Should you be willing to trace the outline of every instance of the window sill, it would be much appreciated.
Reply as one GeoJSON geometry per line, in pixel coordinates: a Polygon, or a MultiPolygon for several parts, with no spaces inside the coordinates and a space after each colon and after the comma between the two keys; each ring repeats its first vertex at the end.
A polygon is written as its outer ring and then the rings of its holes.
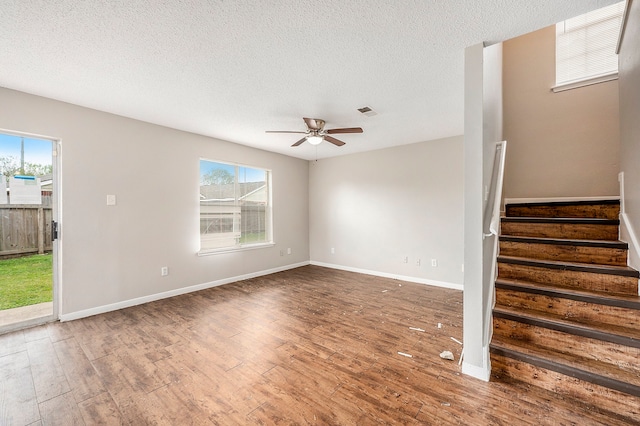
{"type": "Polygon", "coordinates": [[[269,242],[267,243],[249,244],[237,247],[216,249],[204,250],[197,252],[197,256],[206,256],[227,253],[243,251],[259,249],[271,247],[275,246],[275,242],[269,242]]]}
{"type": "Polygon", "coordinates": [[[618,72],[609,74],[603,75],[587,79],[556,85],[550,89],[555,93],[596,84],[614,80],[618,79],[618,72]]]}

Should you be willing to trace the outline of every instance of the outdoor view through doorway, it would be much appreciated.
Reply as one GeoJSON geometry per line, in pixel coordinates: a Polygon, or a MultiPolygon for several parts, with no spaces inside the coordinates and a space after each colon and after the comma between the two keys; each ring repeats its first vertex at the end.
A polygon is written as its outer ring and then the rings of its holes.
{"type": "Polygon", "coordinates": [[[54,290],[52,224],[54,217],[54,171],[53,152],[55,141],[17,134],[0,133],[0,332],[48,321],[54,317],[54,290]]]}

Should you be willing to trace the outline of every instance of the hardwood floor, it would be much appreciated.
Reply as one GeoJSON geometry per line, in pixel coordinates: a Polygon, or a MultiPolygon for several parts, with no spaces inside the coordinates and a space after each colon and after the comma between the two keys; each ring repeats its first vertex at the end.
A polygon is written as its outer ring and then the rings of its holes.
{"type": "Polygon", "coordinates": [[[185,425],[218,424],[318,424],[362,425],[375,424],[554,425],[621,424],[615,416],[550,392],[516,383],[486,383],[461,374],[458,364],[461,346],[450,338],[462,340],[462,292],[312,266],[300,268],[75,321],[51,324],[0,336],[0,425],[151,424],[185,425]],[[439,355],[444,349],[454,352],[455,361],[442,360],[439,355]]]}

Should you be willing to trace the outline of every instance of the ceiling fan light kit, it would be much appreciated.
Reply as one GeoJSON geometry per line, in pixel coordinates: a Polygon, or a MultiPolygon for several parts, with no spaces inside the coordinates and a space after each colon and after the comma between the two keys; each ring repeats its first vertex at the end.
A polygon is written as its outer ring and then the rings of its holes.
{"type": "Polygon", "coordinates": [[[311,144],[312,145],[318,145],[324,140],[323,136],[315,135],[311,135],[306,137],[307,142],[311,144]]]}
{"type": "Polygon", "coordinates": [[[265,131],[268,133],[298,133],[307,135],[292,145],[293,148],[300,145],[306,141],[313,145],[318,145],[324,141],[329,142],[337,146],[346,145],[343,141],[328,135],[333,134],[358,133],[364,133],[361,127],[330,129],[324,130],[325,121],[321,119],[307,118],[303,118],[307,126],[307,130],[303,132],[304,131],[265,131]]]}

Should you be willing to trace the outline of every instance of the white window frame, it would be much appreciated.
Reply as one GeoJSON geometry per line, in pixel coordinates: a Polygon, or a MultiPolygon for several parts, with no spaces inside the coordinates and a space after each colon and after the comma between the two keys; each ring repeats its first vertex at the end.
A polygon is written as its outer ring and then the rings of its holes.
{"type": "Polygon", "coordinates": [[[595,49],[596,53],[602,45],[596,46],[596,42],[605,43],[607,48],[610,48],[612,57],[616,57],[616,48],[619,30],[615,32],[607,31],[604,37],[588,37],[589,33],[598,30],[602,31],[606,29],[602,24],[617,19],[621,24],[624,8],[624,1],[556,24],[556,84],[551,88],[555,93],[576,88],[614,80],[618,78],[617,59],[614,66],[601,68],[600,72],[589,72],[586,65],[581,74],[570,80],[558,80],[562,72],[567,72],[567,68],[562,69],[568,57],[578,54],[585,60],[589,61],[589,54],[595,49]],[[586,49],[582,51],[578,49],[571,49],[565,42],[573,36],[580,33],[584,36],[582,40],[586,45],[586,49]]]}
{"type": "MultiPolygon", "coordinates": [[[[234,168],[234,178],[233,203],[227,206],[221,206],[209,205],[210,210],[221,210],[217,212],[203,212],[203,204],[199,202],[198,216],[199,232],[199,250],[197,254],[200,256],[256,249],[274,246],[273,236],[272,205],[272,171],[265,168],[236,163],[205,158],[200,158],[198,163],[199,175],[199,188],[201,188],[200,174],[202,174],[201,165],[203,161],[234,168]],[[239,193],[239,179],[238,172],[239,168],[247,168],[261,171],[265,173],[266,183],[266,196],[265,215],[264,219],[265,223],[265,241],[244,243],[240,242],[242,233],[241,226],[241,207],[238,200],[241,196],[239,193]],[[202,227],[203,214],[211,218],[217,216],[221,219],[230,217],[233,217],[233,231],[222,233],[212,233],[210,237],[203,240],[202,227]],[[203,247],[203,241],[210,241],[221,240],[234,241],[223,247],[203,247]]],[[[202,199],[202,191],[198,190],[201,201],[202,199]]]]}

